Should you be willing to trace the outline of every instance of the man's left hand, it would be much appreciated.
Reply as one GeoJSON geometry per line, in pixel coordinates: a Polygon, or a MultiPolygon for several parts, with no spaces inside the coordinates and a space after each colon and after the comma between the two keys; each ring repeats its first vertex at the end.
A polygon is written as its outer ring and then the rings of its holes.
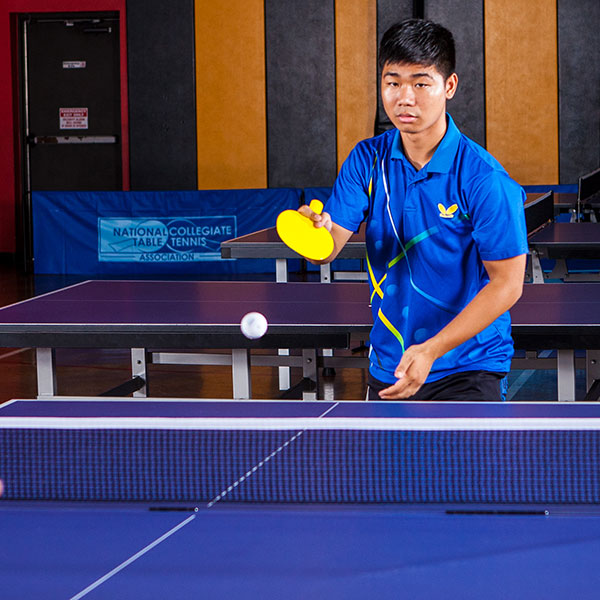
{"type": "Polygon", "coordinates": [[[406,349],[399,364],[396,369],[394,374],[399,380],[391,386],[380,391],[379,396],[384,400],[406,399],[415,394],[423,384],[428,376],[436,356],[430,345],[424,342],[423,344],[413,345],[406,349]]]}

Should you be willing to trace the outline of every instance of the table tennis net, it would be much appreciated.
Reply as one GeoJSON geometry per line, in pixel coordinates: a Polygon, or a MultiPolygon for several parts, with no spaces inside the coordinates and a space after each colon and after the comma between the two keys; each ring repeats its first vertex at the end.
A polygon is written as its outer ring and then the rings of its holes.
{"type": "Polygon", "coordinates": [[[198,506],[229,502],[266,503],[600,503],[600,433],[596,431],[470,431],[266,430],[62,429],[0,429],[0,476],[5,482],[5,500],[184,502],[198,506]]]}

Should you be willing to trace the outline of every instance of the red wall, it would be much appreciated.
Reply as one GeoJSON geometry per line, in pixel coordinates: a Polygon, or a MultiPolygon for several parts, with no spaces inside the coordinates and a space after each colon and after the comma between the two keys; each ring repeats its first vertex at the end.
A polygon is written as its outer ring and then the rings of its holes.
{"type": "Polygon", "coordinates": [[[17,93],[14,68],[17,48],[12,46],[15,39],[11,35],[11,22],[16,15],[26,13],[65,12],[92,12],[111,11],[120,13],[121,100],[121,127],[123,158],[123,189],[129,189],[129,151],[127,91],[126,13],[125,8],[126,0],[0,0],[0,253],[14,253],[16,248],[15,229],[15,211],[17,187],[16,176],[18,141],[16,134],[17,115],[15,111],[18,104],[15,100],[17,93]]]}

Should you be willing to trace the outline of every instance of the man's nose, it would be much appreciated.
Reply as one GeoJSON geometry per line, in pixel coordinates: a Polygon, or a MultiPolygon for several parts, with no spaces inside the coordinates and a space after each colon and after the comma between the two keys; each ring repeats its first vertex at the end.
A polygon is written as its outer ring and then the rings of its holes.
{"type": "Polygon", "coordinates": [[[413,105],[415,101],[415,95],[412,86],[408,85],[400,86],[398,95],[397,100],[398,104],[403,105],[413,105]]]}

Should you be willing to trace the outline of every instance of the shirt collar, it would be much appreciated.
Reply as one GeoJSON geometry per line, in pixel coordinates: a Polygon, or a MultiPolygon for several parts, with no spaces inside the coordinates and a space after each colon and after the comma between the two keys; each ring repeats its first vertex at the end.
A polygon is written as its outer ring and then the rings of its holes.
{"type": "MultiPolygon", "coordinates": [[[[447,121],[447,130],[432,158],[426,166],[426,172],[434,172],[445,173],[449,172],[455,158],[457,152],[461,134],[450,115],[446,113],[447,121]]],[[[398,159],[407,160],[403,150],[399,130],[396,130],[392,147],[391,156],[392,159],[398,159]]]]}

